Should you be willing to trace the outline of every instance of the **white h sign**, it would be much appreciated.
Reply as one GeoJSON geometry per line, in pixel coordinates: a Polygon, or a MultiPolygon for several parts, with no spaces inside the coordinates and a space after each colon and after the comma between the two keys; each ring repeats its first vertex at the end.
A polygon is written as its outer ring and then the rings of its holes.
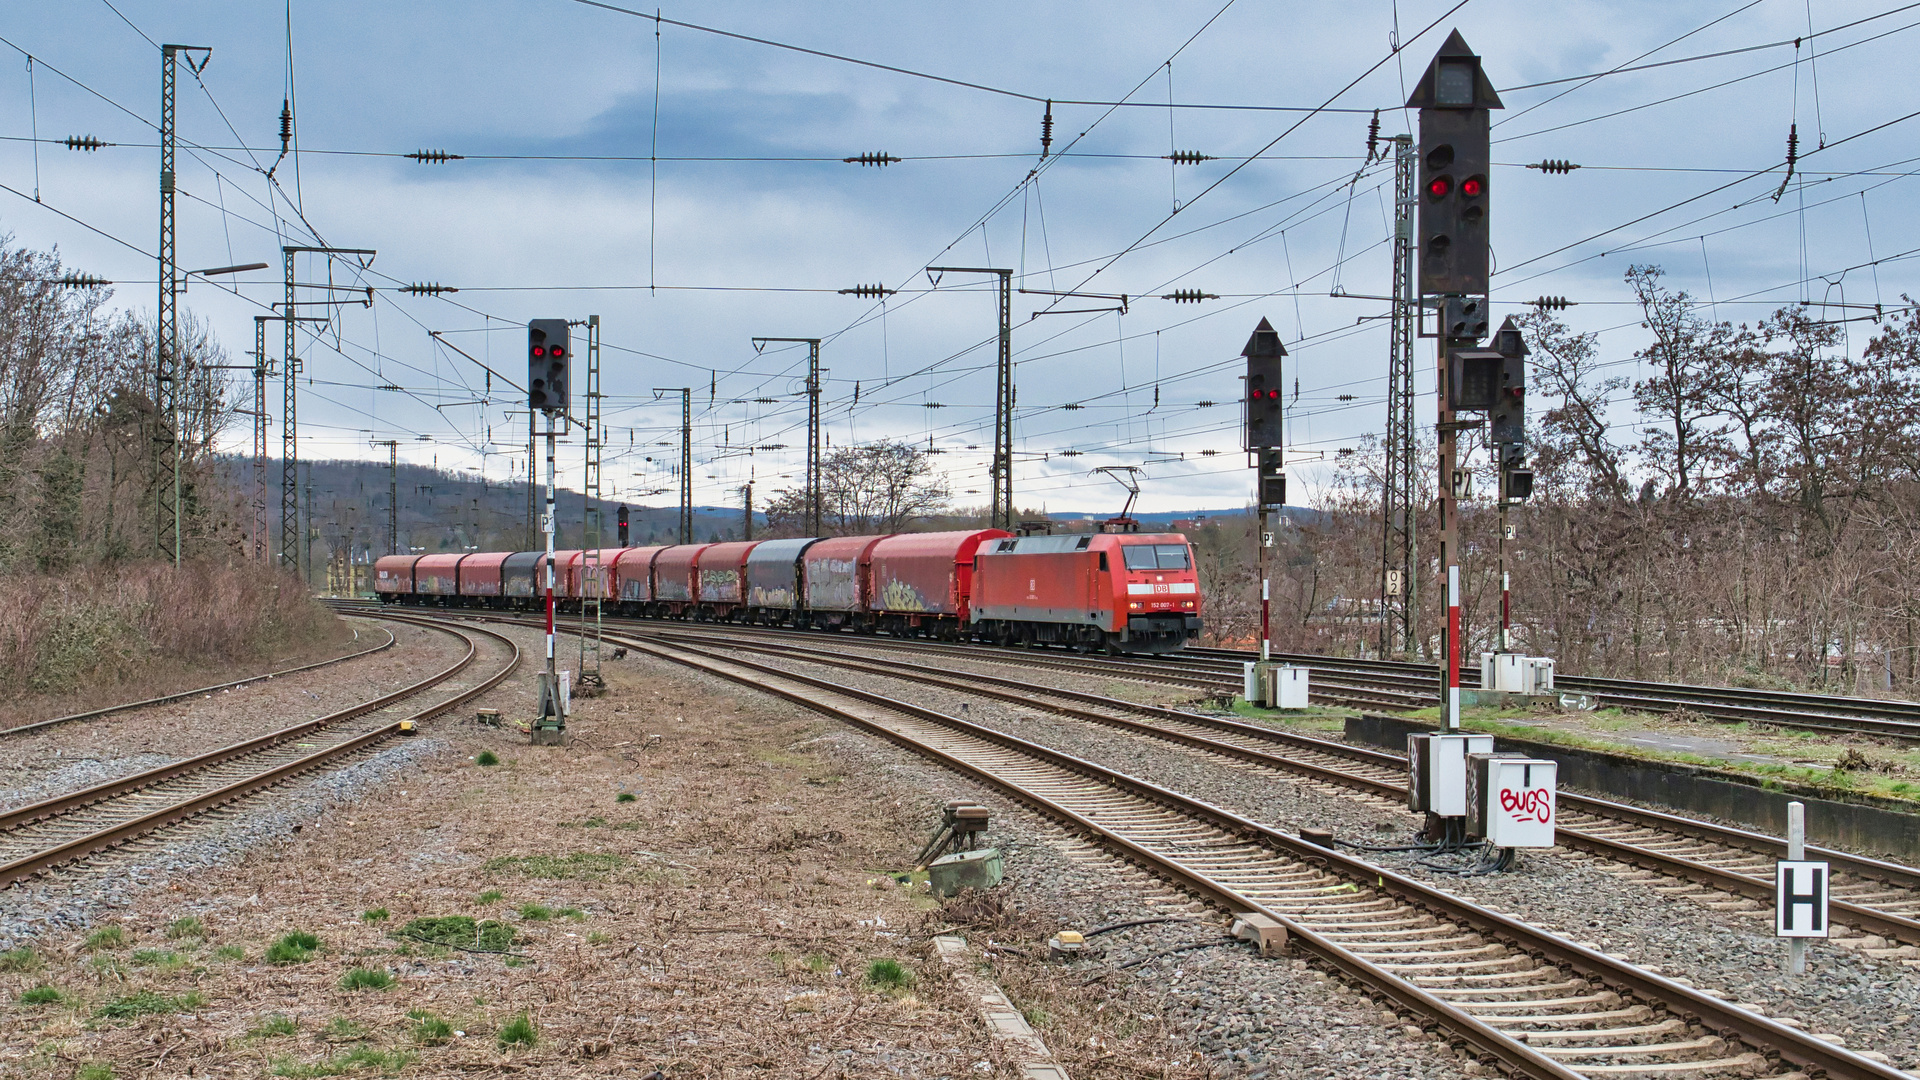
{"type": "Polygon", "coordinates": [[[1784,860],[1776,862],[1776,936],[1788,938],[1824,938],[1828,936],[1828,899],[1830,880],[1829,863],[1822,861],[1795,861],[1784,860]]]}

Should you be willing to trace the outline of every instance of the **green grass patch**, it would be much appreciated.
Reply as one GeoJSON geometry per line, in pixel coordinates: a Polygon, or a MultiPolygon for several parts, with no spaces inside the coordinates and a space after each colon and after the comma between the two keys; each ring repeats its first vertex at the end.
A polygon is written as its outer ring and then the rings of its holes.
{"type": "Polygon", "coordinates": [[[214,954],[216,959],[227,961],[237,961],[245,959],[245,951],[241,946],[230,945],[217,948],[214,954]]]}
{"type": "Polygon", "coordinates": [[[496,766],[500,763],[500,759],[491,751],[482,751],[475,759],[477,765],[484,767],[491,767],[496,766]]]}
{"type": "Polygon", "coordinates": [[[522,877],[553,879],[575,879],[604,875],[624,865],[624,858],[616,854],[592,852],[576,852],[562,856],[544,855],[495,857],[486,863],[484,869],[489,872],[515,874],[522,877]]]}
{"type": "Polygon", "coordinates": [[[302,931],[294,931],[283,936],[266,950],[265,959],[270,964],[283,966],[307,962],[321,945],[316,935],[302,931]]]}
{"type": "Polygon", "coordinates": [[[0,953],[0,972],[11,973],[25,973],[38,970],[42,962],[32,947],[22,946],[0,953]]]}
{"type": "Polygon", "coordinates": [[[616,803],[631,803],[637,801],[637,797],[635,793],[629,792],[619,792],[616,797],[616,803]]]}
{"type": "Polygon", "coordinates": [[[339,983],[340,988],[346,990],[387,990],[396,985],[396,981],[390,973],[385,970],[357,967],[348,971],[341,979],[339,983]]]}
{"type": "Polygon", "coordinates": [[[529,921],[546,921],[552,919],[554,912],[550,907],[533,903],[520,905],[519,912],[521,919],[529,921]]]}
{"type": "Polygon", "coordinates": [[[586,940],[589,945],[602,945],[610,943],[613,940],[611,936],[603,932],[595,931],[588,934],[586,940]]]}
{"type": "Polygon", "coordinates": [[[504,893],[499,890],[489,889],[479,894],[476,898],[476,903],[482,905],[491,904],[499,901],[504,898],[504,893]]]}
{"type": "Polygon", "coordinates": [[[249,1034],[258,1037],[291,1037],[297,1034],[297,1025],[294,1019],[284,1014],[276,1013],[264,1017],[250,1030],[249,1034]]]}
{"type": "Polygon", "coordinates": [[[384,906],[363,911],[361,918],[364,923],[373,923],[387,920],[390,916],[389,910],[384,906]]]}
{"type": "Polygon", "coordinates": [[[137,966],[154,968],[164,972],[177,971],[189,965],[188,959],[180,954],[169,950],[147,948],[135,950],[131,957],[131,962],[137,966]]]}
{"type": "Polygon", "coordinates": [[[818,974],[828,972],[833,966],[831,960],[823,954],[813,953],[805,957],[804,964],[808,971],[818,974]]]}
{"type": "Polygon", "coordinates": [[[366,1030],[361,1024],[343,1017],[337,1017],[329,1021],[322,1030],[322,1034],[331,1039],[343,1040],[363,1038],[366,1034],[366,1030]]]}
{"type": "Polygon", "coordinates": [[[558,916],[576,923],[584,922],[588,916],[582,909],[574,907],[564,907],[555,912],[558,916]]]}
{"type": "Polygon", "coordinates": [[[43,985],[24,991],[18,998],[19,1004],[26,1005],[55,1004],[64,1000],[66,996],[58,989],[49,985],[43,985]]]}
{"type": "Polygon", "coordinates": [[[496,1039],[502,1049],[517,1045],[532,1047],[537,1044],[538,1034],[528,1012],[522,1011],[500,1029],[496,1039]]]}
{"type": "Polygon", "coordinates": [[[911,970],[896,960],[881,957],[870,962],[866,970],[866,979],[868,983],[879,989],[891,991],[902,991],[910,988],[916,983],[916,976],[911,970]]]}
{"type": "Polygon", "coordinates": [[[172,940],[191,939],[204,939],[207,935],[207,930],[200,918],[193,916],[184,916],[169,923],[166,929],[166,937],[172,940]]]}
{"type": "Polygon", "coordinates": [[[99,1018],[117,1020],[135,1019],[147,1015],[159,1015],[188,1011],[205,1004],[205,998],[196,991],[177,996],[165,996],[151,990],[144,990],[115,1000],[101,1007],[93,1014],[99,1018]]]}
{"type": "Polygon", "coordinates": [[[423,1009],[409,1010],[408,1017],[415,1022],[409,1032],[413,1041],[424,1046],[435,1046],[444,1044],[452,1039],[454,1030],[448,1022],[423,1009]]]}
{"type": "Polygon", "coordinates": [[[126,945],[126,936],[123,928],[118,925],[110,925],[95,930],[84,941],[83,948],[90,952],[121,948],[126,945]]]}
{"type": "Polygon", "coordinates": [[[110,1063],[102,1062],[89,1062],[81,1064],[76,1073],[76,1080],[114,1080],[115,1074],[114,1068],[110,1063]]]}
{"type": "Polygon", "coordinates": [[[348,1050],[328,1060],[312,1063],[303,1063],[291,1058],[275,1059],[272,1076],[304,1079],[308,1078],[340,1076],[364,1069],[375,1069],[386,1075],[395,1074],[417,1060],[417,1055],[410,1051],[386,1051],[364,1046],[348,1050]]]}
{"type": "Polygon", "coordinates": [[[514,928],[495,920],[477,921],[469,916],[457,915],[414,919],[393,933],[397,936],[431,945],[449,947],[476,952],[504,953],[516,943],[514,928]]]}

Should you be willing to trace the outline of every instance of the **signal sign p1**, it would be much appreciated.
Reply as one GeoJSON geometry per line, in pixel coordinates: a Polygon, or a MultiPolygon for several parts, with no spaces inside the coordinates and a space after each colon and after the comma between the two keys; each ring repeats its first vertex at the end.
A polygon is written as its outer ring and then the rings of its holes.
{"type": "Polygon", "coordinates": [[[1830,867],[1826,861],[1781,861],[1776,862],[1776,936],[1787,938],[1827,938],[1829,925],[1828,908],[1830,885],[1830,867]]]}

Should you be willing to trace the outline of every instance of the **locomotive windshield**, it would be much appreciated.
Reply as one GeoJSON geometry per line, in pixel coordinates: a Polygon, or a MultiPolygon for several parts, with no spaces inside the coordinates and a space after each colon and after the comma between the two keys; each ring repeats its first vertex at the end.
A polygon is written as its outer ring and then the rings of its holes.
{"type": "Polygon", "coordinates": [[[1184,570],[1189,568],[1188,549],[1185,545],[1171,544],[1138,544],[1121,546],[1126,568],[1133,571],[1172,570],[1184,570]]]}

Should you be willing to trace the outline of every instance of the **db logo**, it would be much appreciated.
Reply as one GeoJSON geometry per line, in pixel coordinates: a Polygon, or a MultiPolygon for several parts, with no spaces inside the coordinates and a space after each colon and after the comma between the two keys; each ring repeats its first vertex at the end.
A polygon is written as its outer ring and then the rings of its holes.
{"type": "Polygon", "coordinates": [[[1538,821],[1545,824],[1552,820],[1551,791],[1543,788],[1516,792],[1511,789],[1503,789],[1499,796],[1501,808],[1519,821],[1538,821]]]}

